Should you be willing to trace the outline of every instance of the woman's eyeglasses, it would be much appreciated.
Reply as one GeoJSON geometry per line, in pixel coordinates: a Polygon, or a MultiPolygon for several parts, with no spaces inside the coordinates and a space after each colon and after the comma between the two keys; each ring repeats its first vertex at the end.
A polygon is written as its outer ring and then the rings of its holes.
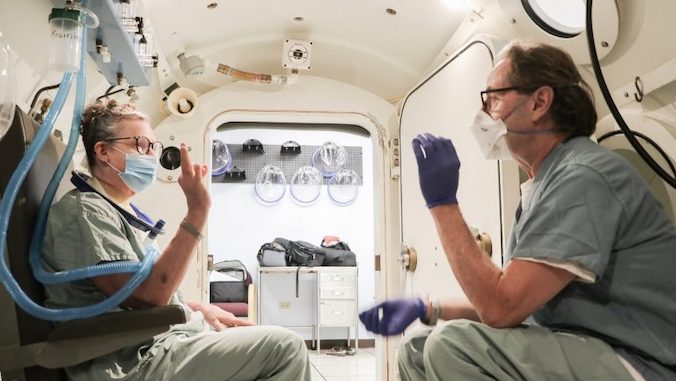
{"type": "Polygon", "coordinates": [[[141,154],[148,155],[152,154],[156,156],[160,154],[163,150],[163,144],[158,141],[152,142],[145,136],[133,136],[129,137],[123,137],[107,139],[104,141],[109,142],[134,139],[135,141],[137,151],[141,154]]]}

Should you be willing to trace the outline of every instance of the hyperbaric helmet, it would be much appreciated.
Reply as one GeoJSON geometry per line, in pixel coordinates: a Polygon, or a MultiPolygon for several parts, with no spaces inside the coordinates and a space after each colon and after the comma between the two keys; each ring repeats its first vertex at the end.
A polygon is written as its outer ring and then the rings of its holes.
{"type": "Polygon", "coordinates": [[[257,174],[255,185],[255,195],[262,201],[269,203],[276,203],[283,197],[286,191],[286,181],[284,173],[279,167],[271,165],[266,165],[257,174]]]}
{"type": "Polygon", "coordinates": [[[345,164],[347,160],[347,152],[344,147],[332,141],[327,141],[314,152],[312,159],[312,165],[320,171],[324,177],[331,177],[337,173],[345,164]]]}
{"type": "Polygon", "coordinates": [[[319,170],[311,166],[304,166],[299,168],[293,176],[290,185],[291,196],[300,203],[307,204],[314,202],[319,197],[323,182],[323,178],[319,170]]]}
{"type": "Polygon", "coordinates": [[[329,181],[327,189],[329,195],[332,201],[339,205],[348,205],[355,201],[357,196],[360,179],[359,175],[353,170],[347,169],[342,169],[337,172],[329,181]]]}
{"type": "Polygon", "coordinates": [[[219,176],[230,170],[232,167],[232,159],[230,151],[225,143],[218,139],[214,139],[212,143],[212,176],[219,176]]]}

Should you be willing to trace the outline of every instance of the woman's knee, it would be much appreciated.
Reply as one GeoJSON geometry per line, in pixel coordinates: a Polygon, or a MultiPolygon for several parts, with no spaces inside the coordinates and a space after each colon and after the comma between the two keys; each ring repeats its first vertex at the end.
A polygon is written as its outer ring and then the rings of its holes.
{"type": "Polygon", "coordinates": [[[274,326],[270,326],[269,336],[270,334],[272,336],[272,340],[285,349],[290,351],[299,352],[307,352],[307,351],[304,339],[297,333],[293,331],[283,327],[274,326]]]}
{"type": "Polygon", "coordinates": [[[279,332],[282,349],[290,354],[289,358],[294,360],[298,365],[303,366],[309,361],[307,347],[303,338],[297,333],[285,328],[280,329],[284,332],[279,332]]]}

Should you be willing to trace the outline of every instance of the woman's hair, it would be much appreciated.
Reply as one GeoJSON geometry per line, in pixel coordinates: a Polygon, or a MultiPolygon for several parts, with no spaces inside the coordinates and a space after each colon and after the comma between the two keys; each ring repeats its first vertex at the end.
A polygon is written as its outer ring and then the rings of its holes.
{"type": "Polygon", "coordinates": [[[135,110],[132,105],[124,104],[121,105],[116,101],[112,99],[106,102],[97,102],[86,107],[82,116],[80,132],[87,156],[88,164],[91,170],[96,165],[94,147],[97,142],[117,137],[119,127],[118,123],[123,120],[148,120],[145,115],[135,110]]]}
{"type": "Polygon", "coordinates": [[[558,48],[544,44],[536,44],[521,42],[514,42],[505,47],[500,55],[503,58],[509,58],[511,65],[508,78],[512,86],[534,90],[542,86],[550,86],[554,91],[554,97],[550,111],[553,120],[557,127],[571,138],[577,136],[590,136],[595,130],[597,118],[592,92],[589,86],[582,78],[574,62],[569,54],[558,48]]]}

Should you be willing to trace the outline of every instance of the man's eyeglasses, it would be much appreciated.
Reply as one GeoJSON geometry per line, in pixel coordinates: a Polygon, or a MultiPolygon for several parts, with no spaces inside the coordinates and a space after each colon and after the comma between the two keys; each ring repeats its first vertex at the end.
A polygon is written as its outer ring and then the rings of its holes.
{"type": "Polygon", "coordinates": [[[498,88],[492,89],[488,89],[480,92],[482,104],[482,109],[487,112],[490,111],[492,97],[488,94],[512,91],[528,92],[533,91],[538,88],[527,88],[516,86],[511,86],[509,87],[498,88]]]}
{"type": "Polygon", "coordinates": [[[142,136],[133,136],[129,137],[123,137],[107,139],[104,141],[108,142],[134,139],[135,141],[137,151],[141,154],[150,155],[151,153],[157,156],[163,151],[163,145],[160,141],[151,142],[148,137],[142,136]]]}

